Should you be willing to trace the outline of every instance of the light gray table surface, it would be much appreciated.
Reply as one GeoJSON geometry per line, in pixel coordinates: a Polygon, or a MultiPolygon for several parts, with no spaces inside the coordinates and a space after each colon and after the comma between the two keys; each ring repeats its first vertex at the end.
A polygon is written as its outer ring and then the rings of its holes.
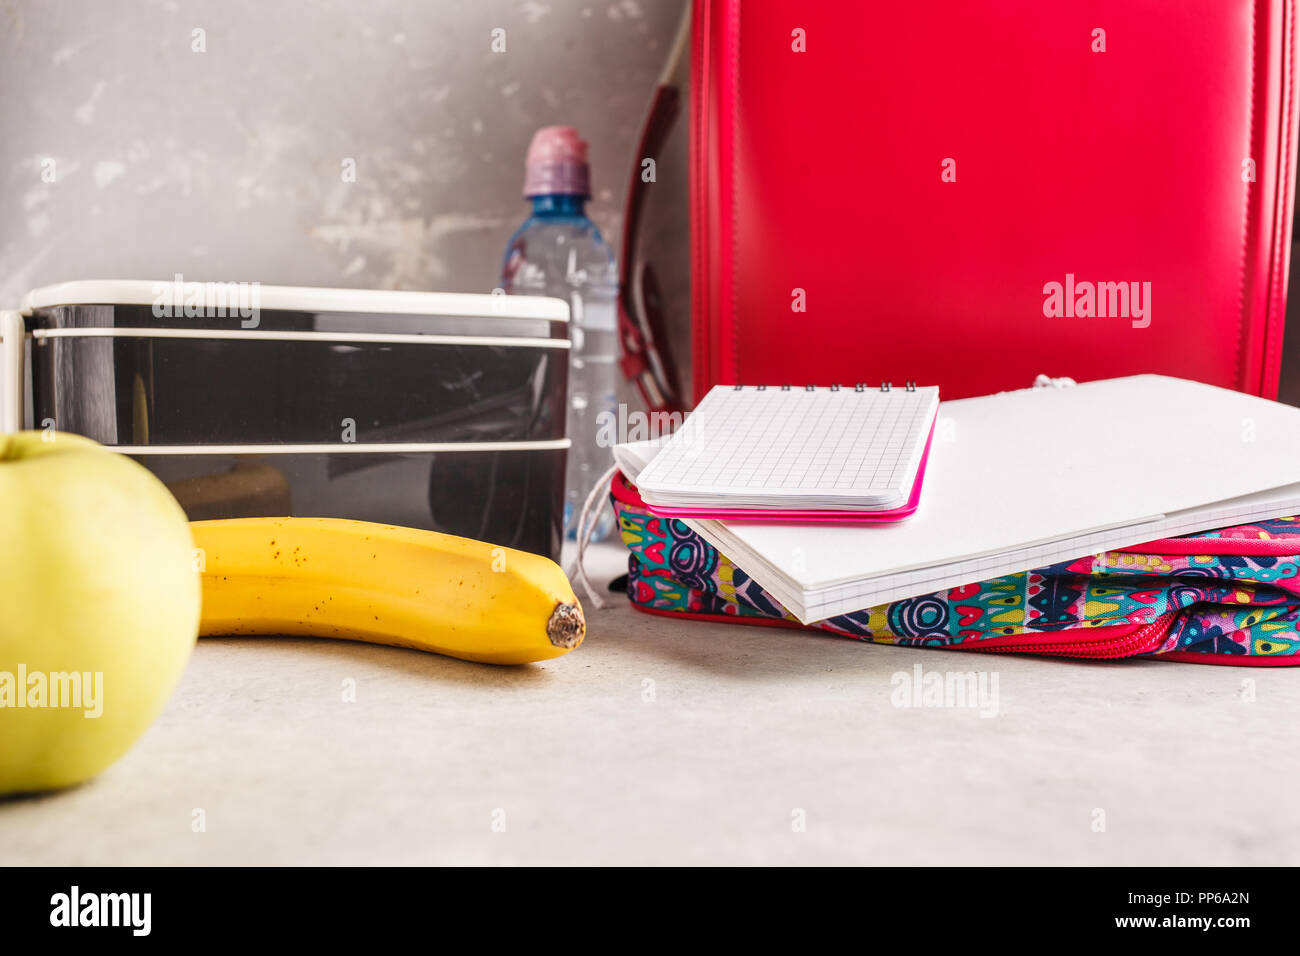
{"type": "MultiPolygon", "coordinates": [[[[306,638],[202,639],[165,713],[127,756],[93,782],[62,793],[0,802],[0,862],[11,864],[544,864],[548,863],[907,864],[1294,864],[1300,861],[1300,824],[1288,808],[1296,791],[1300,670],[1140,662],[1094,663],[879,646],[792,630],[677,621],[635,612],[616,594],[614,609],[590,612],[587,644],[565,658],[515,669],[477,665],[406,650],[306,638]],[[925,672],[981,672],[998,678],[997,716],[964,707],[896,707],[895,691],[918,663],[925,672]],[[348,680],[355,681],[356,702],[343,700],[348,680]]],[[[591,563],[603,579],[613,575],[621,556],[605,546],[591,563]]]]}

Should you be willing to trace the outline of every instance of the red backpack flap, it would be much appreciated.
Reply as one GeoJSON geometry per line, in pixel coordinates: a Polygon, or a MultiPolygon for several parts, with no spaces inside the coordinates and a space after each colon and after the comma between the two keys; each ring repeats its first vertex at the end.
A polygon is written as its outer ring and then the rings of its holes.
{"type": "Polygon", "coordinates": [[[1296,145],[1294,6],[1291,0],[1243,0],[1166,4],[1122,0],[1064,5],[1025,2],[993,5],[944,0],[928,4],[698,0],[694,18],[691,182],[695,398],[717,383],[817,383],[921,379],[952,399],[1026,385],[1039,373],[1092,379],[1155,371],[1274,397],[1280,366],[1296,145]]]}

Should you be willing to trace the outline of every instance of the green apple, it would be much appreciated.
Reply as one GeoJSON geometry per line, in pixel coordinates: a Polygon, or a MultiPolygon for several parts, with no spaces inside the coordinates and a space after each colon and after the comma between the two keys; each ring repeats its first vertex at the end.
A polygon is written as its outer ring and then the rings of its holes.
{"type": "Polygon", "coordinates": [[[200,584],[187,517],[161,482],[142,466],[87,439],[64,433],[24,432],[0,436],[0,794],[42,790],[79,783],[97,774],[124,754],[157,716],[179,679],[197,638],[200,607],[200,584]]]}

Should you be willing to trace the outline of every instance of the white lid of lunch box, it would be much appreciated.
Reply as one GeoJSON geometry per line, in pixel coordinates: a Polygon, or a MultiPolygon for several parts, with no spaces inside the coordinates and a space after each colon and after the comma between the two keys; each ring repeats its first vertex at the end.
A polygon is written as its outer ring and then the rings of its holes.
{"type": "MultiPolygon", "coordinates": [[[[560,298],[490,294],[454,293],[278,286],[249,283],[257,296],[256,307],[262,310],[317,312],[503,317],[568,322],[569,304],[560,298]]],[[[225,301],[230,289],[241,283],[133,280],[82,280],[55,284],[28,291],[21,301],[20,309],[25,315],[40,309],[80,305],[155,305],[163,295],[169,305],[174,302],[178,285],[183,295],[180,305],[202,290],[200,301],[225,301]]]]}

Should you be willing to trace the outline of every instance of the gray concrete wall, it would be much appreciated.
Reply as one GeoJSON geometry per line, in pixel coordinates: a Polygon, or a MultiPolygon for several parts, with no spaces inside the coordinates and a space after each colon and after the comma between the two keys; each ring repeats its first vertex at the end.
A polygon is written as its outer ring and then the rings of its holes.
{"type": "Polygon", "coordinates": [[[575,124],[591,144],[595,197],[590,210],[611,243],[617,241],[623,192],[639,125],[671,43],[684,0],[0,0],[0,305],[12,305],[27,288],[75,278],[162,278],[181,271],[188,278],[292,284],[485,292],[494,285],[505,240],[527,213],[520,194],[524,153],[534,128],[553,123],[575,124]],[[492,52],[495,29],[505,30],[505,52],[492,52]],[[356,182],[343,181],[343,163],[355,160],[356,182]]]}

